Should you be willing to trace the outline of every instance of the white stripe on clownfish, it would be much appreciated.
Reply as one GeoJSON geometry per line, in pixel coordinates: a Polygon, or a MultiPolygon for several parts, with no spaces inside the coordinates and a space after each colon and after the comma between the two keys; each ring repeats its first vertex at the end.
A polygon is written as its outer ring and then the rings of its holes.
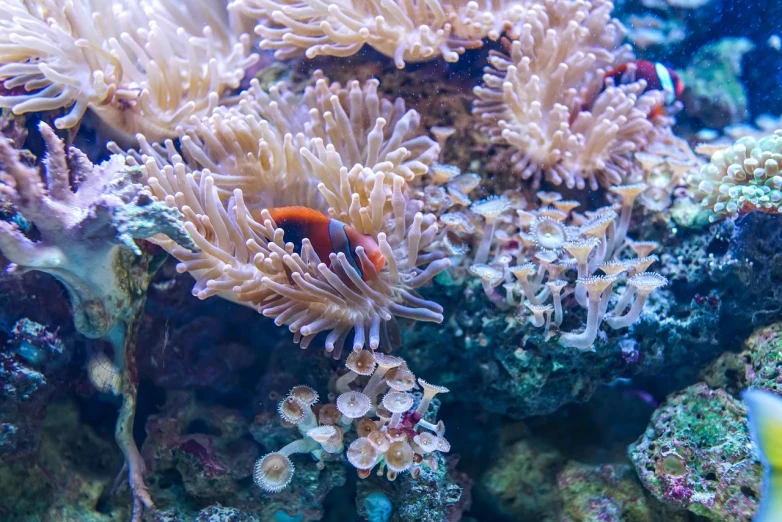
{"type": "Polygon", "coordinates": [[[329,223],[329,234],[333,250],[336,253],[344,253],[347,260],[351,267],[363,278],[363,274],[359,265],[356,261],[351,247],[349,239],[345,231],[346,224],[342,222],[332,218],[329,223]]]}
{"type": "Polygon", "coordinates": [[[655,70],[666,98],[664,102],[668,105],[672,104],[676,98],[675,88],[674,83],[668,68],[658,62],[655,65],[655,70]]]}

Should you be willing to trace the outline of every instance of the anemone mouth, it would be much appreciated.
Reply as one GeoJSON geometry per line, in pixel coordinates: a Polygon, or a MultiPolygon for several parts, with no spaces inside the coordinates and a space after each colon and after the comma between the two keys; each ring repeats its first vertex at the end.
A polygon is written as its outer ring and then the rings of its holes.
{"type": "Polygon", "coordinates": [[[320,424],[325,425],[333,425],[337,423],[342,417],[342,415],[337,408],[335,404],[326,404],[319,410],[318,415],[318,420],[320,424]]]}
{"type": "Polygon", "coordinates": [[[340,395],[337,399],[336,404],[338,409],[343,416],[354,419],[363,417],[371,408],[371,403],[369,397],[362,393],[355,391],[351,391],[340,395]]]}
{"type": "Polygon", "coordinates": [[[303,400],[293,396],[289,396],[281,401],[278,406],[278,413],[283,420],[292,424],[296,424],[305,418],[305,407],[307,406],[303,400]]]}
{"type": "Polygon", "coordinates": [[[411,467],[413,463],[414,453],[410,445],[404,441],[398,441],[391,444],[385,453],[385,457],[387,468],[397,473],[405,471],[411,467]]]}
{"type": "Polygon", "coordinates": [[[317,403],[318,399],[318,393],[312,388],[308,386],[304,385],[298,385],[291,389],[289,396],[299,400],[307,405],[311,405],[317,403]]]}
{"type": "Polygon", "coordinates": [[[360,375],[367,376],[371,375],[374,372],[376,365],[374,356],[371,350],[357,350],[359,351],[354,351],[348,356],[346,364],[347,368],[360,375]]]}
{"type": "Polygon", "coordinates": [[[402,392],[411,390],[415,385],[416,380],[414,374],[408,370],[401,368],[394,368],[387,373],[385,377],[386,382],[392,390],[402,392]]]}
{"type": "Polygon", "coordinates": [[[364,436],[353,441],[349,447],[346,456],[351,465],[360,470],[370,470],[375,464],[378,457],[378,451],[374,445],[364,436]]]}
{"type": "Polygon", "coordinates": [[[382,401],[383,406],[389,411],[393,413],[403,413],[409,410],[413,406],[414,400],[408,393],[394,391],[385,395],[382,401]]]}
{"type": "Polygon", "coordinates": [[[374,446],[377,451],[383,453],[388,450],[391,443],[387,435],[382,431],[378,430],[374,431],[367,436],[368,441],[374,446]]]}
{"type": "Polygon", "coordinates": [[[567,240],[567,232],[565,226],[559,221],[550,217],[541,217],[533,221],[531,227],[531,233],[535,242],[538,247],[548,250],[558,250],[563,247],[567,240]]]}
{"type": "Polygon", "coordinates": [[[414,437],[414,442],[426,453],[430,453],[434,451],[438,448],[438,437],[430,432],[423,432],[414,437]]]}
{"type": "Polygon", "coordinates": [[[253,475],[254,481],[258,487],[268,492],[278,492],[285,488],[290,482],[293,476],[294,470],[294,466],[288,457],[281,453],[275,452],[266,455],[257,461],[255,467],[253,475]]]}

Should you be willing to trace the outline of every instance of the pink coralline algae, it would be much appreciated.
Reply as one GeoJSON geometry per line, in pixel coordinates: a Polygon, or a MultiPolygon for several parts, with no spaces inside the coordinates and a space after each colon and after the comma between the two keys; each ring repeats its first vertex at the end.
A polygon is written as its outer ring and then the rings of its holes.
{"type": "Polygon", "coordinates": [[[671,397],[655,413],[647,430],[636,443],[630,446],[629,455],[644,486],[656,497],[666,503],[685,508],[698,515],[726,522],[740,522],[751,520],[757,508],[761,490],[761,467],[754,457],[743,404],[721,389],[712,390],[705,383],[699,383],[671,397]]]}

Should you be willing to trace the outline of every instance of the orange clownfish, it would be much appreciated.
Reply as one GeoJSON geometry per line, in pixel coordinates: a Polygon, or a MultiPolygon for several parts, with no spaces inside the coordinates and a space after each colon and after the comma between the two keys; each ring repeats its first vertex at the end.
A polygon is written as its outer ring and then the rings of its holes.
{"type": "Polygon", "coordinates": [[[365,280],[371,280],[385,265],[386,260],[382,254],[376,241],[372,236],[361,233],[354,228],[338,220],[328,217],[316,210],[301,206],[289,206],[267,209],[278,228],[284,230],[284,241],[295,245],[297,252],[301,251],[302,239],[308,238],[315,252],[323,263],[329,264],[329,255],[343,253],[349,263],[361,276],[365,280]],[[366,260],[362,260],[355,251],[358,246],[362,247],[371,266],[365,266],[366,260]]]}
{"type": "MultiPolygon", "coordinates": [[[[654,63],[643,60],[634,60],[618,66],[606,72],[605,78],[612,78],[615,85],[621,85],[630,81],[645,80],[647,84],[645,91],[658,90],[664,92],[666,105],[671,105],[681,96],[685,87],[683,82],[676,72],[660,63],[654,63]],[[630,78],[625,74],[631,64],[635,67],[634,77],[630,78]]],[[[650,116],[662,115],[663,107],[656,107],[650,116]]]]}

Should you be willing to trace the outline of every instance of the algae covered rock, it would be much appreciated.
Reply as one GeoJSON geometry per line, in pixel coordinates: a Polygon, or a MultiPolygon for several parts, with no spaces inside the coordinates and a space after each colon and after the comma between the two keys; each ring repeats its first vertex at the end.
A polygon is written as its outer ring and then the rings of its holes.
{"type": "Polygon", "coordinates": [[[22,459],[34,453],[37,448],[39,431],[49,403],[63,385],[64,378],[67,373],[60,371],[70,361],[70,353],[59,336],[40,324],[26,318],[16,321],[10,332],[8,340],[0,349],[0,459],[22,459]]]}
{"type": "Polygon", "coordinates": [[[609,464],[592,466],[570,461],[556,479],[562,503],[563,514],[562,519],[571,522],[589,522],[593,521],[610,522],[683,522],[687,520],[686,513],[663,505],[648,496],[644,491],[632,467],[628,464],[609,464]]]}
{"type": "Polygon", "coordinates": [[[492,500],[492,505],[501,515],[518,520],[554,520],[559,500],[557,488],[557,474],[565,466],[566,460],[564,456],[554,449],[527,439],[517,442],[504,450],[491,468],[484,473],[480,480],[480,487],[492,500]]]}
{"type": "Polygon", "coordinates": [[[128,498],[125,494],[119,495],[112,503],[110,492],[112,482],[122,465],[122,457],[110,434],[99,433],[80,419],[80,412],[76,401],[57,401],[50,405],[41,426],[40,443],[33,454],[24,459],[7,462],[0,461],[0,520],[12,522],[109,522],[129,519],[128,508],[128,498]]]}
{"type": "Polygon", "coordinates": [[[683,72],[682,78],[687,88],[682,96],[688,115],[699,118],[706,127],[719,128],[746,120],[748,102],[747,93],[740,80],[742,70],[741,63],[743,55],[753,50],[754,44],[748,38],[726,38],[701,47],[694,56],[689,67],[683,72]]]}
{"type": "Polygon", "coordinates": [[[720,387],[724,388],[736,397],[742,389],[755,388],[778,392],[782,386],[782,321],[754,331],[744,344],[744,350],[738,353],[734,352],[726,352],[705,369],[702,373],[702,378],[713,388],[720,387]]]}
{"type": "Polygon", "coordinates": [[[713,390],[702,382],[672,396],[654,413],[647,431],[629,449],[629,455],[644,486],[657,498],[668,504],[685,508],[694,513],[720,522],[744,522],[750,520],[757,509],[761,488],[762,467],[753,454],[744,405],[722,389],[713,390]]]}

